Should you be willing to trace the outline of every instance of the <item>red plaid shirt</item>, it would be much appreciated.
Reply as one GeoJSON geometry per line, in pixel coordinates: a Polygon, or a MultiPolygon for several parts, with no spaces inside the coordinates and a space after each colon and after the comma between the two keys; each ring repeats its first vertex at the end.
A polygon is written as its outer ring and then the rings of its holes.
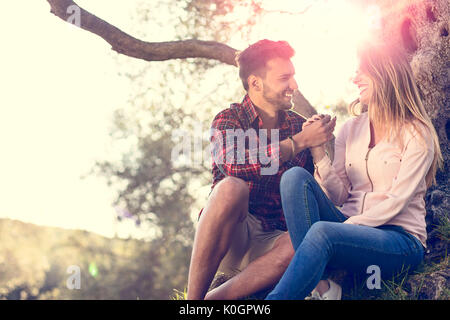
{"type": "Polygon", "coordinates": [[[295,158],[280,164],[279,142],[301,131],[304,118],[293,111],[280,111],[279,116],[280,129],[278,141],[270,141],[271,136],[267,134],[267,140],[262,139],[262,143],[266,142],[267,148],[260,148],[260,130],[262,122],[256,111],[254,105],[247,94],[241,104],[234,104],[217,114],[212,123],[211,130],[211,142],[213,158],[213,164],[212,168],[213,178],[212,188],[227,175],[239,178],[247,182],[250,191],[249,206],[249,212],[261,220],[264,231],[270,231],[276,229],[287,230],[281,204],[280,187],[280,180],[283,173],[290,168],[296,166],[305,167],[312,175],[314,170],[311,156],[308,149],[297,154],[295,158]],[[243,145],[239,146],[240,143],[227,143],[227,134],[235,142],[235,138],[231,134],[236,134],[237,132],[256,133],[256,135],[249,134],[245,139],[245,150],[239,154],[239,150],[243,149],[243,145]],[[262,172],[275,165],[276,165],[274,174],[269,174],[262,172]],[[261,149],[265,152],[265,160],[259,160],[261,149]],[[231,154],[233,161],[228,161],[227,156],[231,154]],[[221,142],[217,135],[223,137],[221,142]]]}

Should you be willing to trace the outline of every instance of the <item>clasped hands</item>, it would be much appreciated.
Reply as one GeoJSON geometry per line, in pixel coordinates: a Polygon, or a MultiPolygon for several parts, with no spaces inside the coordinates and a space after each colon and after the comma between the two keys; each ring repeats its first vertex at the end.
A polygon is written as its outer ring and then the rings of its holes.
{"type": "Polygon", "coordinates": [[[333,133],[336,123],[336,117],[331,118],[330,115],[317,114],[309,118],[303,123],[302,128],[302,132],[307,142],[307,146],[309,147],[315,163],[319,162],[325,155],[325,143],[333,139],[334,138],[333,133]]]}

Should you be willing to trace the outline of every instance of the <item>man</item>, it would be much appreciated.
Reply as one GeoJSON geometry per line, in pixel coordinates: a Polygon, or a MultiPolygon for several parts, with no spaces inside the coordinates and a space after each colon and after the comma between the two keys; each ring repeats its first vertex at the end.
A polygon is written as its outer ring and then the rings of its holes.
{"type": "Polygon", "coordinates": [[[291,61],[294,51],[287,42],[261,40],[240,53],[237,58],[240,77],[247,93],[241,104],[234,104],[219,113],[212,122],[213,166],[213,186],[207,204],[201,212],[193,246],[188,283],[188,299],[236,299],[247,296],[275,284],[281,277],[294,253],[284,219],[279,188],[281,176],[286,170],[294,166],[301,166],[313,173],[313,164],[308,148],[320,145],[331,139],[335,124],[328,116],[307,126],[302,131],[303,118],[292,110],[292,94],[299,88],[294,78],[295,70],[291,61]],[[210,284],[218,269],[226,273],[238,273],[222,285],[207,293],[210,284]],[[238,142],[242,135],[245,143],[238,142]]]}

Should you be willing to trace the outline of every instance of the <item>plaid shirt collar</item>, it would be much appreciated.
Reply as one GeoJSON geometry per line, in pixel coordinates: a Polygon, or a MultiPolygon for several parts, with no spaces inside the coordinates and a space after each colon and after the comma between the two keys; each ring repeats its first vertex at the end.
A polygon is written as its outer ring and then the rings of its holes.
{"type": "MultiPolygon", "coordinates": [[[[242,120],[244,125],[246,129],[252,127],[255,123],[256,119],[257,121],[258,128],[261,128],[263,124],[261,119],[258,114],[255,107],[248,94],[246,94],[241,104],[232,104],[232,108],[236,110],[240,119],[242,120]]],[[[289,114],[283,110],[279,110],[279,117],[280,129],[284,130],[289,129],[289,114]]]]}

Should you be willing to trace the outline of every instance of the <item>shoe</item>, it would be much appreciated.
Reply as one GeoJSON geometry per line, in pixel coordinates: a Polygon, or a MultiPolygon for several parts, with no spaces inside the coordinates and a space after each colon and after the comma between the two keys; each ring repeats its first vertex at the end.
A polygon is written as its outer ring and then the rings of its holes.
{"type": "Polygon", "coordinates": [[[305,300],[323,300],[319,293],[314,289],[309,296],[305,297],[305,300]]]}
{"type": "Polygon", "coordinates": [[[315,289],[311,292],[311,296],[306,297],[305,300],[341,300],[342,293],[342,289],[340,285],[329,279],[328,278],[329,286],[330,286],[329,290],[322,294],[321,296],[315,289]]]}

